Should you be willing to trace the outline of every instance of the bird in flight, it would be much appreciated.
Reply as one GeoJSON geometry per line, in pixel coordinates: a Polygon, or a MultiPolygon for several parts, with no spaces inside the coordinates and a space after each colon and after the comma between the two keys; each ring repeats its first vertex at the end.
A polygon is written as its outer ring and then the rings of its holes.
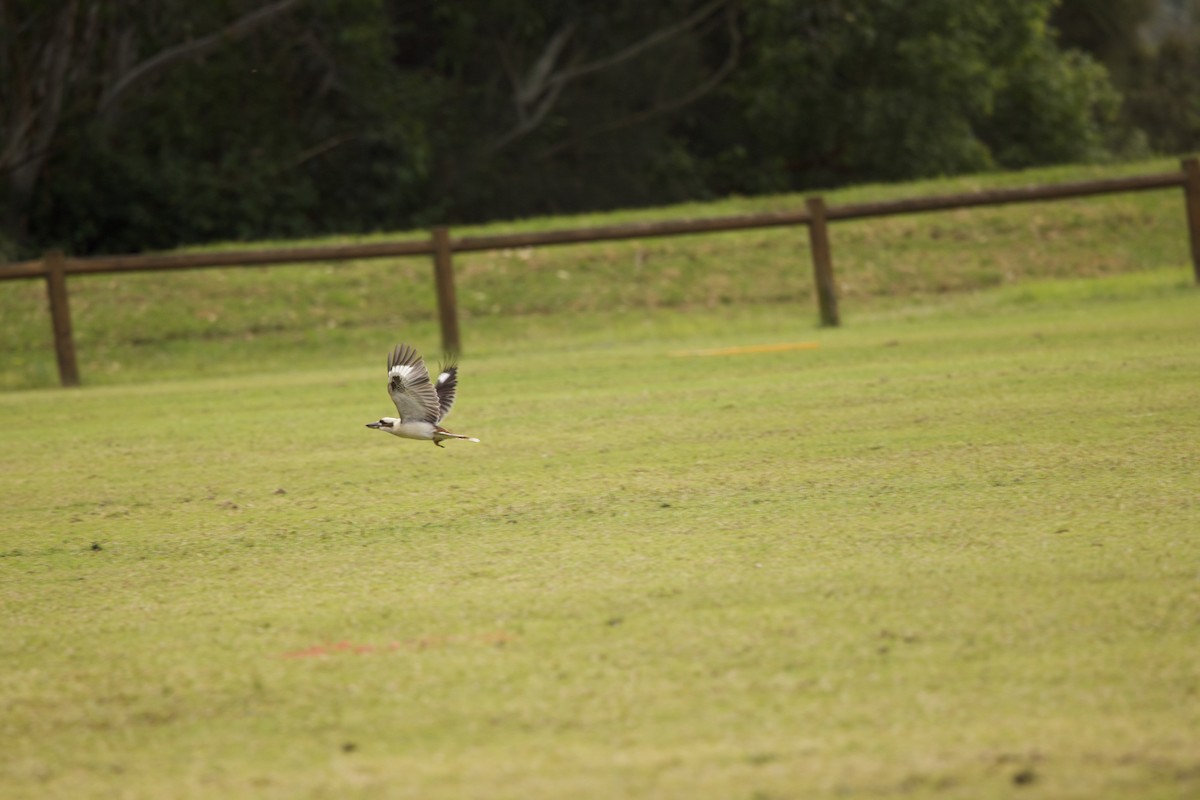
{"type": "Polygon", "coordinates": [[[440,370],[436,382],[432,381],[421,356],[410,346],[401,343],[392,352],[388,361],[388,390],[400,418],[384,417],[365,426],[405,438],[433,441],[439,448],[444,446],[440,443],[447,439],[460,439],[476,442],[480,439],[450,432],[440,426],[441,421],[449,414],[455,400],[457,385],[457,365],[452,360],[440,370]]]}

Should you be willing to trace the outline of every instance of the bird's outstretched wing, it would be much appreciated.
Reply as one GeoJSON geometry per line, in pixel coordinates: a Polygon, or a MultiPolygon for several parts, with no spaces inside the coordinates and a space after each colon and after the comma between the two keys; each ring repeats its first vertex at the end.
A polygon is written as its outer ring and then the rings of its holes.
{"type": "Polygon", "coordinates": [[[457,386],[457,365],[454,359],[450,358],[441,368],[435,383],[435,388],[440,408],[438,422],[440,422],[448,416],[455,401],[457,386]]]}
{"type": "Polygon", "coordinates": [[[393,349],[388,361],[389,393],[403,422],[426,421],[436,424],[440,414],[439,399],[422,358],[412,347],[402,344],[393,349]]]}

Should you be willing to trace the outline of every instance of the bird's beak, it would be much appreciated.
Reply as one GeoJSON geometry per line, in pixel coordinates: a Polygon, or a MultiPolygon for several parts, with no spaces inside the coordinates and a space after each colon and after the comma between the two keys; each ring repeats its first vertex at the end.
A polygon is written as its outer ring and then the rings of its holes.
{"type": "Polygon", "coordinates": [[[382,424],[378,422],[373,422],[368,424],[367,422],[366,427],[376,429],[382,428],[382,424]]]}

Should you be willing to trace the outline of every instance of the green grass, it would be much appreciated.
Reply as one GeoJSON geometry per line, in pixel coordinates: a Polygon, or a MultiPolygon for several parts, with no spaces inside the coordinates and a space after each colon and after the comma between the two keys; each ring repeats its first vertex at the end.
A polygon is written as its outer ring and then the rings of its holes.
{"type": "MultiPolygon", "coordinates": [[[[362,427],[389,409],[381,372],[387,349],[401,336],[433,351],[432,323],[402,318],[305,330],[298,320],[253,336],[237,327],[196,339],[181,311],[177,339],[133,343],[125,315],[165,313],[114,277],[80,294],[87,389],[33,389],[0,395],[3,635],[0,639],[0,768],[7,797],[811,798],[876,797],[1186,798],[1200,794],[1200,444],[1200,299],[1181,260],[1106,278],[1020,281],[965,293],[866,302],[843,329],[821,330],[797,303],[703,303],[470,319],[460,401],[449,427],[481,437],[483,444],[402,442],[362,427]],[[672,357],[677,350],[815,340],[819,349],[722,357],[672,357]]],[[[210,303],[248,277],[207,273],[195,279],[210,303]]],[[[9,382],[24,386],[32,373],[7,355],[9,382]]],[[[329,313],[376,301],[371,289],[329,313]]],[[[157,299],[162,278],[145,279],[138,289],[157,299]]],[[[1009,258],[976,241],[972,257],[1009,258]]]]}
{"type": "MultiPolygon", "coordinates": [[[[1153,193],[839,224],[832,233],[845,328],[816,329],[804,232],[779,230],[458,256],[465,348],[462,398],[449,427],[484,439],[437,448],[378,435],[361,426],[389,410],[380,375],[387,350],[400,338],[437,350],[429,267],[422,259],[70,280],[84,390],[58,391],[41,284],[0,282],[0,389],[0,449],[0,595],[6,624],[0,642],[0,769],[7,797],[885,797],[1194,797],[1200,789],[1199,405],[1200,332],[1179,192],[1153,193]],[[673,357],[678,351],[815,340],[819,349],[722,357],[673,357]]],[[[849,189],[826,196],[833,203],[1173,169],[1164,161],[849,189]]],[[[803,198],[777,197],[462,229],[467,234],[795,208],[803,198]]]]}

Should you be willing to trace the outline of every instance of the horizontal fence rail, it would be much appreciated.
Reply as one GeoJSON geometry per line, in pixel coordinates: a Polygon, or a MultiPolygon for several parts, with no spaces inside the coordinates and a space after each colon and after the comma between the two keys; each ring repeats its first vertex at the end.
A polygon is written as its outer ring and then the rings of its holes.
{"type": "Polygon", "coordinates": [[[821,325],[840,325],[828,223],[881,217],[1182,187],[1195,282],[1200,283],[1200,160],[1187,158],[1180,171],[1126,177],[829,206],[818,195],[807,199],[805,209],[723,217],[645,222],[510,234],[452,237],[446,227],[433,228],[428,239],[341,245],[217,251],[179,254],[145,254],[71,258],[58,251],[47,252],[41,259],[0,265],[0,280],[45,279],[61,383],[71,387],[80,383],[71,328],[66,276],[130,272],[259,266],[417,256],[432,256],[439,318],[444,350],[457,354],[461,349],[452,259],[455,253],[664,237],[802,225],[808,228],[817,303],[821,325]]]}
{"type": "Polygon", "coordinates": [[[922,197],[872,203],[852,204],[829,208],[830,220],[848,220],[1009,204],[1079,198],[1098,195],[1136,192],[1185,186],[1187,179],[1186,173],[1162,173],[1149,175],[1037,186],[987,190],[966,194],[922,197]]]}

